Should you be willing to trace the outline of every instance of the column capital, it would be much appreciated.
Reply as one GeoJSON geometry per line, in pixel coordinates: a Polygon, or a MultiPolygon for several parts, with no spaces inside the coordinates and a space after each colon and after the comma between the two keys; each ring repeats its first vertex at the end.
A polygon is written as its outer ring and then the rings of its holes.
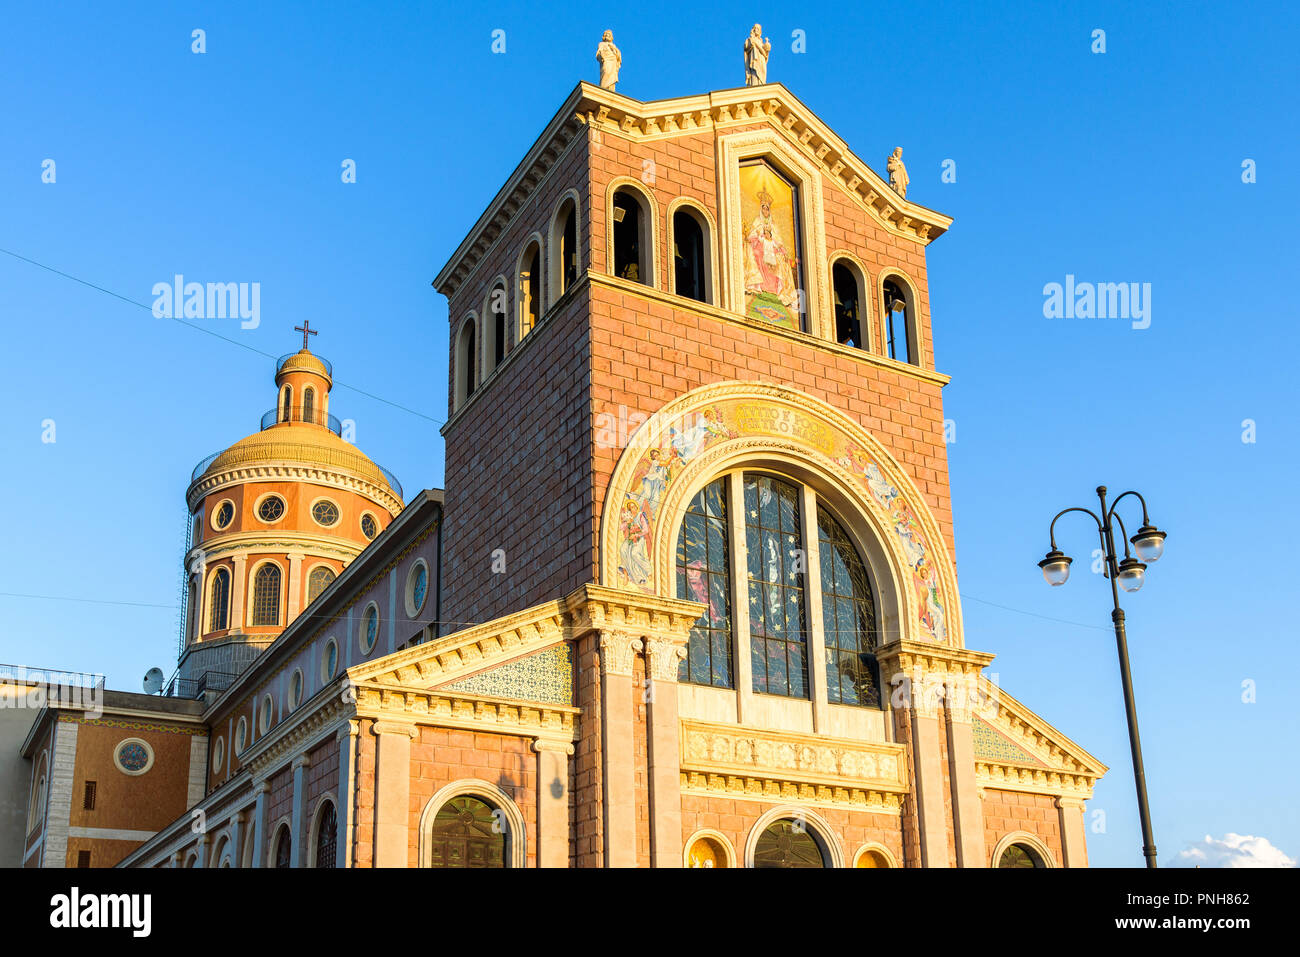
{"type": "Polygon", "coordinates": [[[599,641],[601,674],[625,676],[629,678],[633,674],[634,662],[638,652],[643,649],[643,642],[635,633],[623,630],[601,630],[599,641]]]}
{"type": "Polygon", "coordinates": [[[391,721],[376,721],[371,726],[370,731],[374,736],[389,735],[404,735],[412,739],[417,738],[419,733],[417,725],[391,721]]]}
{"type": "Polygon", "coordinates": [[[295,758],[292,763],[292,770],[296,771],[300,768],[310,768],[311,764],[311,759],[309,755],[305,754],[301,754],[295,758]]]}
{"type": "Polygon", "coordinates": [[[347,720],[338,730],[335,737],[337,742],[341,743],[354,736],[359,733],[359,722],[356,718],[347,720]]]}
{"type": "Polygon", "coordinates": [[[683,645],[671,637],[647,636],[644,641],[647,663],[647,677],[654,680],[676,682],[679,671],[679,662],[686,658],[687,652],[683,645]]]}
{"type": "Polygon", "coordinates": [[[533,741],[532,748],[536,753],[550,752],[561,753],[571,757],[575,752],[574,746],[571,742],[565,741],[561,741],[538,738],[533,741]]]}
{"type": "Polygon", "coordinates": [[[1055,805],[1057,809],[1073,808],[1084,809],[1086,805],[1084,799],[1076,797],[1058,796],[1055,800],[1055,805]]]}

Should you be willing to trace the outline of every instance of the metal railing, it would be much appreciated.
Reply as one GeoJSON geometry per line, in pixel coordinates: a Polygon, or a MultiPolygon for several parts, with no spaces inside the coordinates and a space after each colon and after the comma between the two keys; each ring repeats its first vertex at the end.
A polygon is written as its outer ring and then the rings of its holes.
{"type": "MultiPolygon", "coordinates": [[[[289,353],[279,357],[276,361],[275,370],[277,375],[288,360],[298,355],[300,353],[289,353]]],[[[332,364],[326,359],[312,352],[311,355],[325,367],[328,375],[332,378],[333,374],[332,364]]]]}
{"type": "Polygon", "coordinates": [[[174,673],[166,686],[165,696],[177,698],[196,699],[208,691],[219,692],[227,690],[234,682],[238,675],[223,672],[207,671],[196,679],[179,677],[179,672],[174,673]]]}
{"type": "Polygon", "coordinates": [[[277,425],[302,423],[318,425],[326,428],[333,433],[341,437],[342,433],[342,426],[340,420],[333,415],[320,410],[314,410],[306,415],[301,405],[289,409],[286,416],[284,408],[271,409],[262,415],[260,429],[264,431],[277,425]]]}

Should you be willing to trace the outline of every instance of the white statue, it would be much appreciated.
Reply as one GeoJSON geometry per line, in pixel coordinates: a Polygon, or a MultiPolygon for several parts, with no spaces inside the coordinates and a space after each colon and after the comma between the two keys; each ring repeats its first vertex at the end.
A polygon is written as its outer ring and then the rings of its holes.
{"type": "Polygon", "coordinates": [[[605,30],[597,49],[596,58],[600,67],[600,79],[599,84],[601,88],[615,91],[621,64],[621,53],[613,41],[612,30],[605,30]]]}
{"type": "Polygon", "coordinates": [[[761,24],[754,24],[750,34],[744,45],[744,54],[746,69],[746,86],[764,85],[767,81],[767,63],[771,48],[771,42],[762,36],[761,24]]]}
{"type": "Polygon", "coordinates": [[[904,164],[902,160],[902,148],[897,146],[886,162],[889,175],[891,187],[903,198],[905,198],[909,182],[909,178],[904,164]]]}

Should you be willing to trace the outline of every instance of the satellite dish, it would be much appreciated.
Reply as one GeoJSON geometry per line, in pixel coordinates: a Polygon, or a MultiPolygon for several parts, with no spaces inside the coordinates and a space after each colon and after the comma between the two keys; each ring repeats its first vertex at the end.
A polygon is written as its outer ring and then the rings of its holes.
{"type": "Polygon", "coordinates": [[[143,684],[143,689],[146,694],[156,694],[162,689],[165,677],[163,672],[160,668],[154,667],[149,670],[144,677],[143,684]]]}

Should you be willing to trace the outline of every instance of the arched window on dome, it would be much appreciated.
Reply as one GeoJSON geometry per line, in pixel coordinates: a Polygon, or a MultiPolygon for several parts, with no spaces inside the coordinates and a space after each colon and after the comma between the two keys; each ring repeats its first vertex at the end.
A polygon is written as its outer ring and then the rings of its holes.
{"type": "Polygon", "coordinates": [[[286,385],[283,390],[281,419],[282,423],[291,421],[292,397],[292,385],[286,385]]]}
{"type": "Polygon", "coordinates": [[[213,632],[227,629],[229,625],[230,573],[226,568],[218,568],[213,576],[210,589],[210,602],[209,631],[213,632]]]}
{"type": "Polygon", "coordinates": [[[315,421],[314,413],[315,397],[314,389],[309,387],[304,389],[303,397],[302,420],[309,423],[315,421]]]}
{"type": "Polygon", "coordinates": [[[330,567],[322,565],[312,569],[309,577],[308,592],[308,604],[314,601],[336,577],[335,573],[330,567]]]}
{"type": "Polygon", "coordinates": [[[279,626],[281,583],[281,572],[278,566],[269,562],[260,566],[254,575],[253,604],[251,622],[252,626],[279,626]]]}

